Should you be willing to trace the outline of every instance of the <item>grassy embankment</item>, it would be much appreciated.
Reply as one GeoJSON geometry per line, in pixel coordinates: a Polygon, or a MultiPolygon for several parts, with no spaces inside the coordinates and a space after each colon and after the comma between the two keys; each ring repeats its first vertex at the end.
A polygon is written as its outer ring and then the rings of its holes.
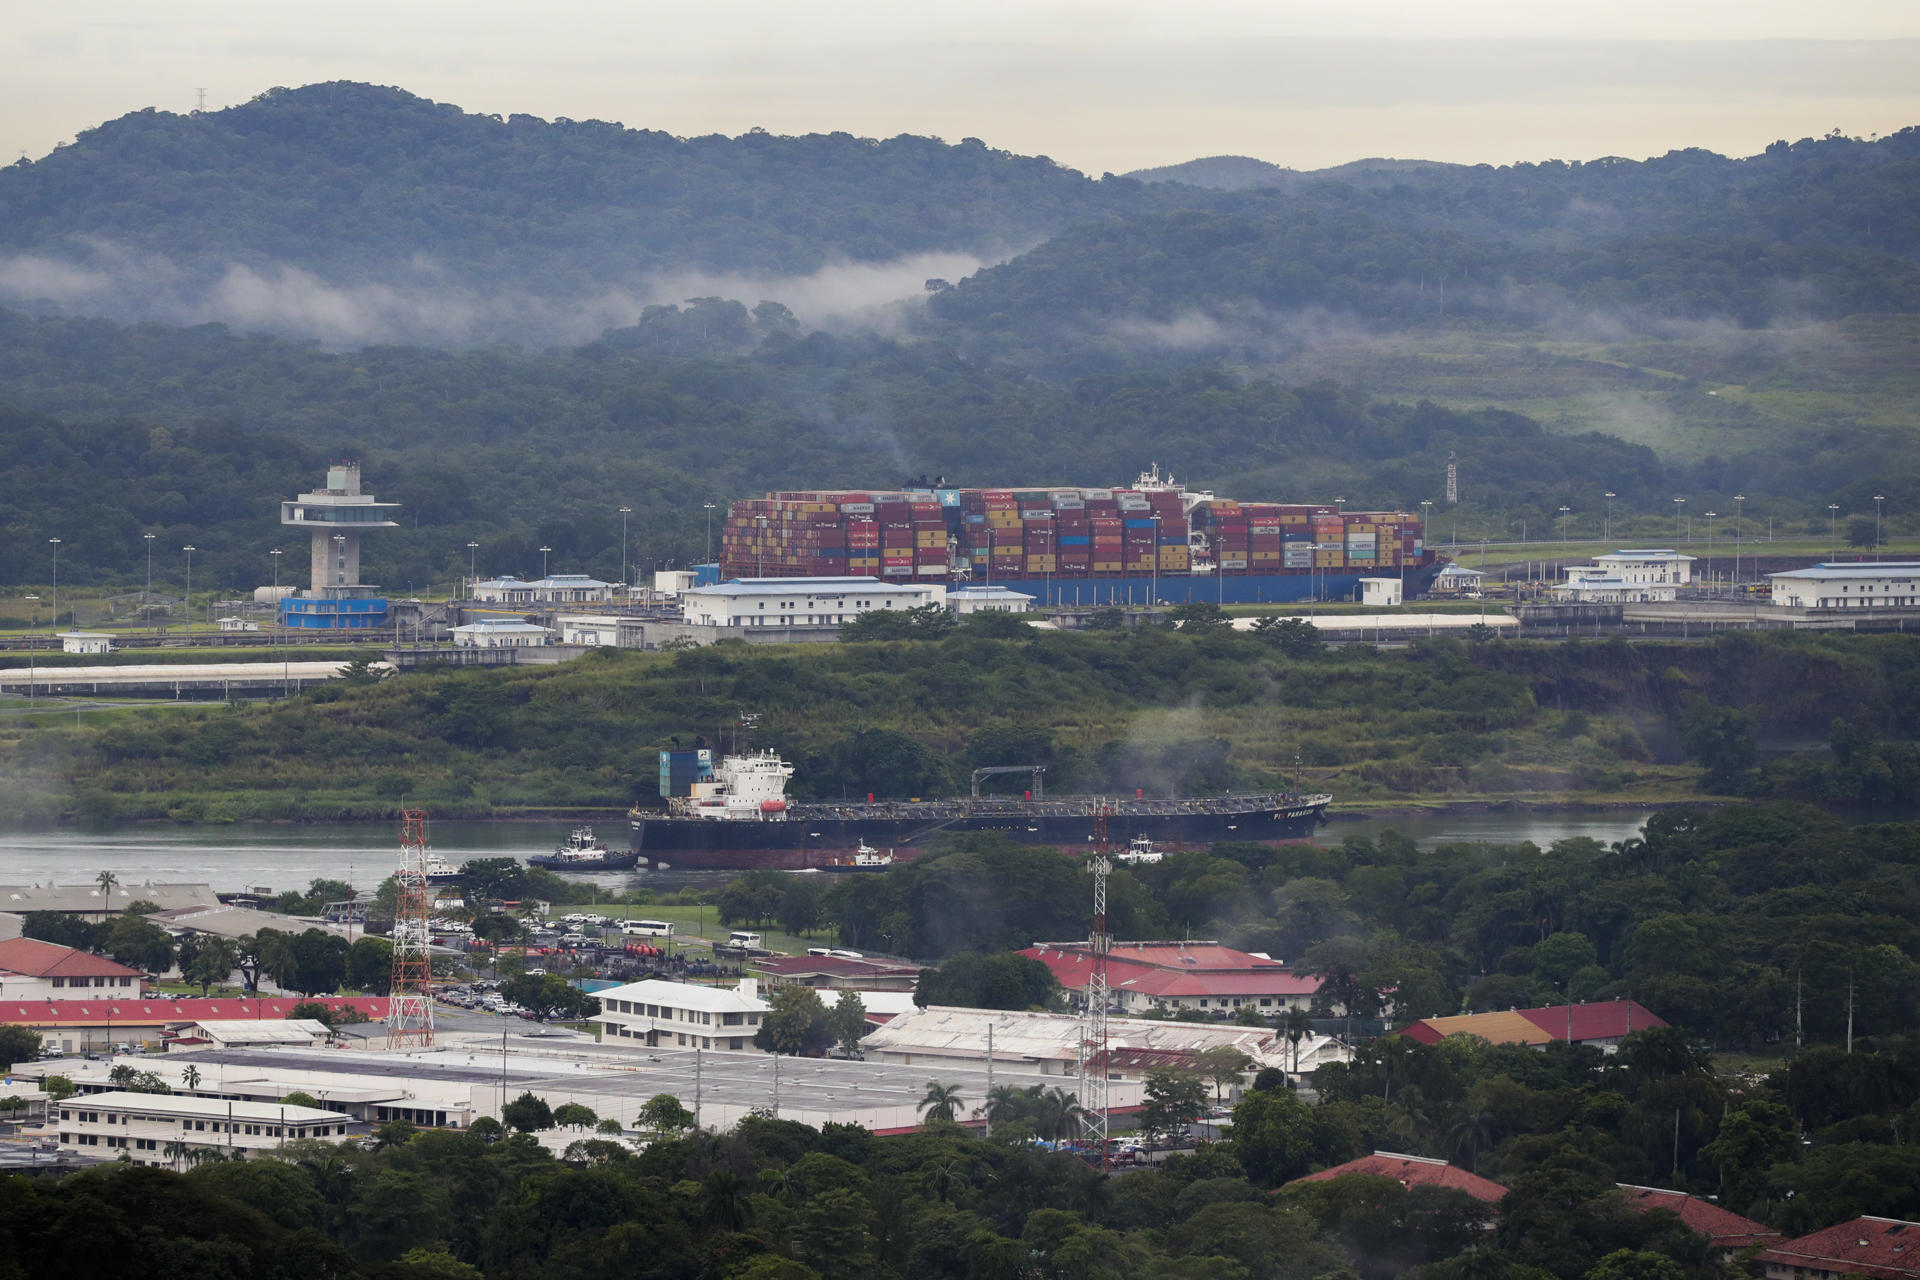
{"type": "Polygon", "coordinates": [[[768,649],[724,646],[681,654],[598,654],[560,667],[414,674],[366,687],[330,686],[279,704],[101,712],[93,724],[38,717],[0,720],[0,816],[26,818],[224,820],[389,817],[405,801],[445,818],[618,810],[656,794],[658,749],[716,733],[744,709],[761,714],[758,741],[795,761],[797,796],[934,795],[963,791],[975,765],[1042,761],[1054,790],[1201,791],[1289,784],[1298,758],[1302,785],[1335,793],[1342,808],[1395,808],[1452,803],[1661,803],[1692,796],[1696,770],[1680,760],[1670,721],[1681,692],[1704,683],[1712,652],[1622,646],[1610,685],[1587,689],[1596,648],[1422,644],[1401,653],[1357,649],[1291,659],[1257,636],[1105,633],[992,640],[972,627],[944,640],[768,649]]]}

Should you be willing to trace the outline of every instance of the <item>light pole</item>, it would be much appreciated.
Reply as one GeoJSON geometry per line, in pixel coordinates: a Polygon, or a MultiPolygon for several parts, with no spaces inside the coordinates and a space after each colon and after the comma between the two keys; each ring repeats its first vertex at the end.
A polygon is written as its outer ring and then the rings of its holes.
{"type": "MultiPolygon", "coordinates": [[[[1677,529],[1682,518],[1686,501],[1684,497],[1677,496],[1672,500],[1676,505],[1676,523],[1677,529]]],[[[1690,543],[1691,539],[1690,532],[1690,518],[1686,523],[1686,541],[1690,543]]]]}
{"type": "Polygon", "coordinates": [[[1707,568],[1707,586],[1710,593],[1713,586],[1713,553],[1714,521],[1717,517],[1717,511],[1707,511],[1706,516],[1708,521],[1707,530],[1708,545],[1707,568]]]}
{"type": "Polygon", "coordinates": [[[32,702],[36,677],[34,670],[35,652],[35,633],[37,629],[37,608],[39,596],[31,593],[24,596],[25,600],[31,602],[31,620],[27,647],[29,652],[30,672],[28,698],[32,702]]]}
{"type": "Polygon", "coordinates": [[[57,630],[58,622],[58,599],[57,590],[58,548],[62,540],[56,537],[48,539],[52,549],[52,585],[51,592],[52,616],[50,624],[51,629],[57,630]]]}
{"type": "Polygon", "coordinates": [[[152,560],[152,549],[156,534],[149,532],[142,535],[146,545],[146,592],[143,598],[143,610],[146,614],[151,628],[152,560]]]}
{"type": "Polygon", "coordinates": [[[187,638],[190,642],[192,631],[191,578],[191,567],[192,555],[198,548],[192,544],[185,544],[182,549],[186,556],[186,593],[184,605],[187,638]]]}
{"type": "MultiPolygon", "coordinates": [[[[1838,560],[1837,532],[1837,513],[1839,509],[1838,504],[1831,503],[1827,505],[1830,513],[1830,537],[1831,553],[1835,560],[1838,560]]],[[[57,617],[57,595],[56,597],[56,619],[57,617]]]]}
{"type": "Polygon", "coordinates": [[[1877,494],[1872,496],[1876,506],[1875,537],[1875,549],[1876,559],[1879,559],[1879,551],[1882,541],[1882,505],[1884,501],[1884,495],[1877,494]]]}
{"type": "Polygon", "coordinates": [[[470,540],[466,545],[470,553],[469,599],[473,599],[477,585],[477,550],[480,544],[476,541],[470,540]]]}
{"type": "Polygon", "coordinates": [[[712,532],[711,527],[712,513],[716,504],[710,501],[703,503],[706,514],[706,559],[710,564],[713,558],[712,547],[712,532]]]}
{"type": "Polygon", "coordinates": [[[1603,543],[1610,543],[1611,539],[1610,526],[1614,500],[1617,496],[1614,491],[1606,491],[1604,495],[1607,501],[1607,507],[1603,530],[1603,543]]]}
{"type": "Polygon", "coordinates": [[[1044,593],[1047,606],[1051,607],[1052,601],[1051,586],[1054,558],[1057,553],[1054,534],[1053,513],[1050,509],[1047,514],[1046,534],[1047,540],[1045,589],[1044,593]]]}
{"type": "Polygon", "coordinates": [[[1558,508],[1561,517],[1562,529],[1563,555],[1569,552],[1570,546],[1570,524],[1571,508],[1565,504],[1558,508]]]}
{"type": "Polygon", "coordinates": [[[1736,507],[1734,530],[1735,556],[1735,564],[1733,574],[1733,581],[1737,584],[1740,580],[1740,540],[1744,498],[1744,494],[1736,494],[1733,500],[1736,507]]]}
{"type": "Polygon", "coordinates": [[[550,546],[543,545],[538,548],[543,557],[543,566],[542,575],[543,581],[550,576],[548,566],[549,562],[548,558],[551,550],[550,546]]]}
{"type": "Polygon", "coordinates": [[[756,515],[754,519],[757,526],[757,577],[764,578],[764,562],[767,531],[769,519],[766,515],[756,515]]]}
{"type": "Polygon", "coordinates": [[[629,507],[623,506],[618,509],[622,517],[621,562],[620,580],[623,588],[627,585],[628,518],[633,510],[629,507]]]}
{"type": "Polygon", "coordinates": [[[985,585],[990,589],[994,549],[996,540],[995,535],[995,528],[990,522],[987,526],[989,545],[989,556],[987,562],[987,571],[985,585]]]}

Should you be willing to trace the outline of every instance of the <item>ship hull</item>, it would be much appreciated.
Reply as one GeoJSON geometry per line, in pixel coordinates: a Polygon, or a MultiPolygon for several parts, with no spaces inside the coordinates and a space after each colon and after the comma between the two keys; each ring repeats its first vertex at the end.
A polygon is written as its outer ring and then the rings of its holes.
{"type": "MultiPolygon", "coordinates": [[[[938,805],[926,805],[926,812],[898,812],[913,806],[893,805],[886,816],[857,816],[858,806],[821,806],[817,813],[799,804],[786,817],[757,821],[643,815],[632,818],[632,853],[649,866],[682,869],[826,869],[854,870],[843,863],[859,845],[893,850],[897,859],[907,860],[926,839],[941,833],[993,832],[1026,844],[1085,850],[1094,842],[1096,819],[1089,813],[1041,813],[1012,808],[996,812],[951,816],[938,805]]],[[[1203,845],[1232,840],[1275,842],[1308,838],[1324,819],[1324,800],[1231,811],[1150,812],[1114,812],[1105,817],[1108,844],[1124,845],[1140,836],[1166,846],[1203,845]]]]}
{"type": "MultiPolygon", "coordinates": [[[[1085,577],[995,576],[992,583],[1034,597],[1037,603],[1063,606],[1145,605],[1156,600],[1172,605],[1189,603],[1248,604],[1359,600],[1361,579],[1371,577],[1400,578],[1400,569],[1349,570],[1260,574],[1177,574],[1085,577]]],[[[1410,599],[1426,594],[1443,566],[1435,564],[1405,570],[1405,596],[1410,599]]],[[[982,576],[975,576],[975,585],[987,585],[982,576]]]]}
{"type": "Polygon", "coordinates": [[[555,872],[572,873],[592,873],[630,870],[638,864],[640,856],[637,850],[622,852],[610,850],[604,858],[588,860],[576,858],[564,859],[551,855],[531,855],[526,860],[528,865],[555,872]]]}

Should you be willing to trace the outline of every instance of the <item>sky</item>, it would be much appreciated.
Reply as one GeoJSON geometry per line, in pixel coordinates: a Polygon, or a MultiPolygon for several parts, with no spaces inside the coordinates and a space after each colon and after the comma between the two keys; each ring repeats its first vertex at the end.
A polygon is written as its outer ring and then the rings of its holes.
{"type": "Polygon", "coordinates": [[[1604,4],[1518,0],[851,0],[827,4],[742,0],[670,5],[644,0],[330,0],[299,6],[244,0],[91,0],[80,5],[13,5],[0,46],[0,154],[37,157],[99,122],[148,107],[178,111],[235,105],[269,88],[343,79],[386,84],[475,111],[611,120],[686,136],[749,130],[969,137],[1099,174],[1231,153],[1309,169],[1375,155],[1479,163],[1653,155],[1692,145],[1736,155],[1832,130],[1862,137],[1920,123],[1920,4],[1904,0],[1615,0],[1604,4]]]}

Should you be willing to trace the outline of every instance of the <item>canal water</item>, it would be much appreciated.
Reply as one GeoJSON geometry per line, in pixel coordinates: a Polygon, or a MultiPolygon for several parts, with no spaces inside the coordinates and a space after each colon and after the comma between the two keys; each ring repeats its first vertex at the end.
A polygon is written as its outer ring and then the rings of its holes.
{"type": "MultiPolygon", "coordinates": [[[[0,885],[85,884],[109,870],[127,887],[144,882],[207,883],[219,891],[303,889],[320,876],[371,889],[390,873],[397,856],[397,826],[373,823],[237,824],[218,826],[134,825],[98,830],[0,831],[0,885]]],[[[1335,818],[1316,838],[1326,845],[1395,828],[1426,847],[1455,842],[1534,843],[1543,847],[1559,839],[1583,835],[1607,843],[1637,835],[1646,815],[1641,812],[1540,811],[1501,813],[1445,813],[1386,818],[1335,818]]],[[[505,856],[523,860],[530,854],[549,851],[567,837],[571,825],[563,822],[443,822],[429,826],[432,850],[454,865],[476,858],[505,856]]],[[[691,885],[723,883],[737,873],[725,871],[639,871],[581,877],[621,891],[644,885],[669,891],[691,885]]],[[[624,819],[599,831],[614,846],[626,839],[624,819]]]]}

